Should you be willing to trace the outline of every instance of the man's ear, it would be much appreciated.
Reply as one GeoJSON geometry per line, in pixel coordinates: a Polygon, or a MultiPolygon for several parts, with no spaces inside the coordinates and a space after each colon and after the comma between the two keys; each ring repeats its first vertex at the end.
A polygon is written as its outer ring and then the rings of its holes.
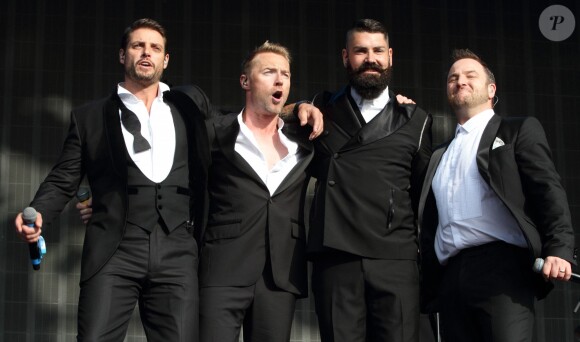
{"type": "Polygon", "coordinates": [[[249,89],[249,84],[247,75],[243,74],[240,77],[240,82],[242,89],[247,90],[249,89]]]}
{"type": "Polygon", "coordinates": [[[166,54],[164,58],[164,62],[163,65],[164,69],[167,68],[168,63],[169,59],[169,54],[166,54]]]}
{"type": "Polygon", "coordinates": [[[120,49],[119,52],[119,60],[121,64],[124,64],[125,58],[125,51],[122,49],[120,49]]]}
{"type": "Polygon", "coordinates": [[[348,51],[345,49],[343,49],[342,52],[342,58],[344,67],[346,68],[348,63],[348,51]]]}
{"type": "Polygon", "coordinates": [[[496,84],[492,83],[491,83],[487,85],[488,94],[488,98],[491,99],[493,99],[495,95],[496,91],[496,84]]]}

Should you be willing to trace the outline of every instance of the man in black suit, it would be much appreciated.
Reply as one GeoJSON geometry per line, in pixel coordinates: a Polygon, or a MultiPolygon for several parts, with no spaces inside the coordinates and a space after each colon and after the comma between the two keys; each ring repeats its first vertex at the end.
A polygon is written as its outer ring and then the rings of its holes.
{"type": "Polygon", "coordinates": [[[415,209],[418,202],[421,181],[431,153],[431,116],[414,104],[399,104],[389,86],[392,70],[392,53],[386,29],[380,22],[370,19],[363,19],[347,32],[342,58],[349,78],[349,84],[335,94],[323,93],[316,95],[312,103],[324,113],[325,131],[314,143],[316,150],[311,172],[317,179],[311,213],[308,247],[309,257],[313,261],[312,284],[322,341],[419,341],[419,274],[417,262],[418,252],[415,209]]]}
{"type": "Polygon", "coordinates": [[[209,214],[200,257],[200,328],[202,341],[237,342],[243,325],[244,341],[279,342],[289,341],[296,299],[307,295],[306,236],[304,221],[304,199],[309,178],[308,167],[313,155],[313,149],[308,139],[309,132],[295,124],[284,123],[278,116],[284,105],[290,91],[290,55],[285,47],[267,42],[254,50],[244,62],[240,83],[246,97],[245,108],[240,112],[208,120],[207,130],[210,142],[211,162],[208,174],[209,214]]]}
{"type": "Polygon", "coordinates": [[[440,311],[442,337],[446,342],[473,341],[532,341],[534,314],[534,297],[543,298],[552,287],[548,279],[567,280],[571,277],[571,263],[575,263],[574,236],[566,195],[552,161],[548,144],[543,130],[538,120],[532,117],[516,118],[503,118],[495,114],[492,103],[497,89],[493,73],[479,57],[469,50],[456,50],[447,80],[447,93],[449,102],[458,120],[455,137],[449,143],[435,151],[430,162],[422,192],[419,214],[421,242],[424,303],[426,311],[440,311]],[[533,273],[532,266],[536,258],[546,258],[541,275],[533,273]]]}
{"type": "MultiPolygon", "coordinates": [[[[169,61],[164,28],[154,20],[141,18],[125,29],[118,58],[125,69],[124,79],[110,96],[73,110],[68,134],[59,160],[41,185],[31,205],[39,212],[34,228],[24,227],[20,213],[15,220],[16,231],[28,243],[38,240],[43,224],[49,225],[74,195],[85,174],[92,189],[92,218],[88,223],[82,255],[78,317],[78,341],[123,341],[135,305],[138,301],[142,322],[149,341],[198,341],[198,302],[197,245],[187,221],[195,216],[190,204],[191,190],[198,190],[196,172],[200,164],[196,146],[208,146],[203,120],[212,110],[205,95],[196,87],[188,88],[191,98],[170,90],[160,79],[169,61]]],[[[199,204],[194,209],[203,209],[199,204]]]]}

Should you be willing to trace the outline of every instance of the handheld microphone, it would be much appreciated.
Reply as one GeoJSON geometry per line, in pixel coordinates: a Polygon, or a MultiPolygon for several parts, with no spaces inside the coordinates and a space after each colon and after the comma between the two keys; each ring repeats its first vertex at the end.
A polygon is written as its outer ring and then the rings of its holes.
{"type": "MultiPolygon", "coordinates": [[[[533,271],[537,273],[541,273],[544,265],[544,259],[540,258],[536,258],[533,267],[533,271]]],[[[571,278],[568,280],[575,283],[580,283],[580,275],[575,273],[571,273],[571,278]]]]}
{"type": "Polygon", "coordinates": [[[79,199],[77,200],[83,204],[87,204],[86,203],[91,197],[91,193],[89,188],[87,187],[80,187],[76,194],[76,198],[79,199]]]}
{"type": "MultiPolygon", "coordinates": [[[[41,261],[43,257],[46,253],[46,245],[43,237],[41,235],[37,242],[29,243],[29,253],[33,269],[35,270],[39,270],[41,261]]],[[[25,225],[33,228],[36,220],[37,214],[35,209],[31,207],[28,207],[23,210],[22,217],[25,225]]]]}

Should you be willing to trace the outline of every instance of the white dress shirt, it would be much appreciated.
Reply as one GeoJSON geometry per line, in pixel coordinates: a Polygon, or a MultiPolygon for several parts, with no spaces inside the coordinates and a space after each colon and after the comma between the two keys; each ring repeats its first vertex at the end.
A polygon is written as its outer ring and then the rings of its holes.
{"type": "MultiPolygon", "coordinates": [[[[147,178],[156,183],[162,182],[169,174],[172,168],[176,145],[175,130],[173,119],[170,108],[163,100],[163,92],[169,90],[169,86],[160,82],[158,93],[152,104],[150,113],[149,114],[144,103],[134,95],[124,88],[122,82],[118,86],[118,95],[127,108],[135,113],[141,124],[141,135],[149,142],[151,149],[139,153],[135,153],[133,147],[134,136],[126,129],[119,120],[127,150],[130,156],[140,170],[147,178]]],[[[121,112],[119,109],[119,119],[121,119],[121,112]]]]}
{"type": "Polygon", "coordinates": [[[376,98],[371,100],[367,99],[363,99],[355,90],[355,89],[351,87],[351,95],[358,107],[363,117],[367,123],[370,121],[385,108],[390,99],[389,94],[388,87],[376,98]]]}
{"type": "Polygon", "coordinates": [[[521,247],[527,246],[523,235],[516,221],[507,208],[483,179],[479,173],[476,161],[476,156],[483,131],[494,114],[493,110],[489,109],[474,116],[463,125],[457,125],[455,138],[448,147],[442,158],[432,182],[432,187],[436,200],[439,218],[439,222],[435,238],[435,250],[441,264],[446,264],[449,258],[457,254],[460,250],[499,240],[521,247]]]}
{"type": "Polygon", "coordinates": [[[270,171],[268,168],[267,161],[265,156],[260,149],[252,131],[247,127],[243,121],[242,113],[239,113],[238,119],[240,130],[236,139],[235,147],[235,151],[242,156],[258,175],[267,187],[272,196],[278,187],[296,165],[301,157],[297,154],[298,148],[298,144],[290,140],[282,133],[282,128],[284,124],[283,120],[278,119],[278,132],[281,143],[288,149],[288,154],[274,165],[270,171]]]}

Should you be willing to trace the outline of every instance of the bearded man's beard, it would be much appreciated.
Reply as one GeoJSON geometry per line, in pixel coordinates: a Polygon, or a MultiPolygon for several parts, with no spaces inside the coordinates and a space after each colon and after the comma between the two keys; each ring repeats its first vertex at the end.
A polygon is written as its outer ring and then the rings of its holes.
{"type": "Polygon", "coordinates": [[[379,65],[366,62],[355,70],[347,61],[346,71],[350,84],[363,99],[375,99],[385,90],[390,83],[392,76],[392,66],[387,67],[386,69],[382,69],[379,65]],[[377,72],[380,74],[365,74],[363,73],[368,70],[372,70],[377,72]]]}

